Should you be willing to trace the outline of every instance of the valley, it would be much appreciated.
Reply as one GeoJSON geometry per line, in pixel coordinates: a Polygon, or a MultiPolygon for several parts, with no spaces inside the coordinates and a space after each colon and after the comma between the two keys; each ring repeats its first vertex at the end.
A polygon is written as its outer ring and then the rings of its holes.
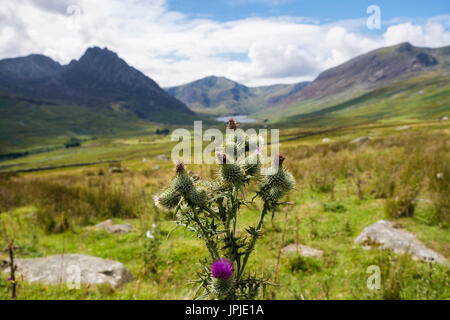
{"type": "MultiPolygon", "coordinates": [[[[34,283],[21,278],[18,282],[18,299],[190,299],[198,297],[198,284],[187,283],[187,279],[195,279],[203,266],[198,262],[209,256],[205,246],[187,227],[179,225],[176,213],[161,208],[157,200],[175,174],[171,153],[177,142],[170,138],[174,129],[183,128],[192,136],[194,120],[203,120],[203,129],[217,128],[224,132],[229,116],[235,116],[242,129],[280,129],[280,153],[286,158],[285,165],[296,180],[296,187],[264,223],[261,238],[248,265],[249,273],[270,279],[273,283],[259,293],[259,299],[326,300],[450,299],[449,267],[441,261],[450,259],[449,177],[450,173],[450,88],[449,47],[434,49],[414,47],[406,43],[370,52],[322,73],[313,82],[262,87],[248,87],[222,77],[208,77],[183,86],[165,89],[106,49],[90,48],[81,59],[63,66],[40,55],[0,61],[0,247],[6,247],[12,238],[17,245],[16,257],[34,259],[57,255],[82,254],[121,262],[133,276],[120,286],[83,284],[76,291],[62,284],[34,283]],[[434,263],[410,254],[385,250],[375,241],[358,242],[359,235],[381,220],[389,221],[396,231],[414,235],[414,239],[443,259],[434,263]],[[379,265],[383,286],[373,291],[367,287],[367,269],[379,265]],[[123,233],[99,228],[97,224],[127,227],[123,233]]],[[[240,220],[234,227],[238,236],[245,237],[260,214],[262,200],[247,201],[238,213],[240,220]]],[[[187,164],[187,172],[194,179],[218,179],[217,165],[187,164]]],[[[10,283],[5,277],[0,277],[0,299],[8,299],[10,283]]],[[[249,191],[258,191],[260,180],[249,183],[249,191]]],[[[9,258],[2,250],[0,261],[9,258]]]]}

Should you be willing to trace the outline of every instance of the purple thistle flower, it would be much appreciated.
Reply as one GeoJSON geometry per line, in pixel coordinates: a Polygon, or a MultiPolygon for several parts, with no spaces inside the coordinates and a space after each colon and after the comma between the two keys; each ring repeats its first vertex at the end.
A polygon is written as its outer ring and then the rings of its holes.
{"type": "Polygon", "coordinates": [[[7,282],[10,282],[11,280],[9,276],[7,279],[7,282]]]}
{"type": "Polygon", "coordinates": [[[230,260],[223,258],[220,259],[215,261],[214,262],[211,267],[211,272],[213,277],[218,279],[222,279],[224,280],[228,279],[232,276],[234,269],[233,264],[230,260]]]}

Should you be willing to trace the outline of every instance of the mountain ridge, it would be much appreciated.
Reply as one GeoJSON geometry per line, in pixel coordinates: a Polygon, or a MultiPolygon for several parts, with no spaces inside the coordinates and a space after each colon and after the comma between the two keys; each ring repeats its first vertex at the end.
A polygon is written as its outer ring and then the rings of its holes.
{"type": "Polygon", "coordinates": [[[62,143],[69,136],[93,137],[145,130],[158,124],[192,124],[193,120],[200,119],[213,123],[213,115],[230,115],[244,114],[273,125],[324,126],[348,125],[363,122],[391,121],[397,119],[437,119],[448,115],[450,94],[450,46],[432,49],[415,47],[408,43],[374,50],[321,73],[314,81],[288,85],[278,84],[259,87],[249,87],[223,77],[211,76],[177,87],[163,89],[154,81],[129,65],[114,52],[96,47],[89,48],[81,58],[63,66],[45,56],[37,54],[19,58],[0,60],[0,135],[3,147],[18,148],[26,143],[33,145],[46,141],[62,143]],[[199,111],[211,115],[207,116],[194,113],[199,111]],[[190,105],[194,112],[185,105],[190,105]]]}
{"type": "Polygon", "coordinates": [[[139,117],[158,122],[180,123],[184,115],[191,116],[195,114],[181,102],[166,93],[156,82],[128,64],[115,53],[106,48],[92,47],[87,49],[84,55],[78,60],[72,60],[68,65],[61,65],[50,58],[42,55],[31,55],[24,57],[0,60],[0,90],[24,96],[28,98],[49,100],[76,105],[84,105],[94,107],[110,107],[114,105],[130,110],[139,117]]]}
{"type": "Polygon", "coordinates": [[[374,89],[406,76],[419,72],[429,71],[435,68],[450,68],[450,46],[437,48],[426,48],[416,47],[407,42],[396,45],[377,49],[356,57],[342,64],[324,71],[304,90],[293,95],[281,102],[281,106],[286,106],[308,100],[316,100],[343,93],[351,90],[355,92],[361,90],[374,89]]]}
{"type": "Polygon", "coordinates": [[[225,77],[213,76],[208,76],[183,85],[165,88],[167,92],[181,101],[195,111],[209,113],[226,116],[226,115],[247,114],[259,111],[268,107],[284,98],[288,95],[299,91],[310,83],[306,82],[288,85],[279,84],[257,87],[248,87],[225,77]]]}

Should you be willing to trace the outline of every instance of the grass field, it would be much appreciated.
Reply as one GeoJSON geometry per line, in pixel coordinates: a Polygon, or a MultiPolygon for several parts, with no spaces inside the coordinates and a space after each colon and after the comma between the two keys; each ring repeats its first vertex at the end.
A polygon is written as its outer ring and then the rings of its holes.
{"type": "MultiPolygon", "coordinates": [[[[446,121],[408,121],[410,129],[398,130],[404,121],[381,123],[342,126],[338,129],[318,129],[288,126],[281,130],[281,152],[287,157],[286,164],[297,180],[297,189],[287,198],[293,204],[286,204],[264,227],[264,235],[249,263],[250,271],[270,277],[273,285],[262,298],[271,299],[450,299],[449,268],[413,260],[409,256],[374,250],[366,250],[352,242],[364,228],[381,219],[393,220],[397,225],[415,234],[425,245],[449,258],[450,254],[449,210],[450,142],[450,124],[446,121]],[[322,259],[316,259],[282,255],[279,250],[290,243],[300,243],[325,251],[322,259]],[[373,264],[381,267],[382,289],[373,291],[367,289],[367,268],[373,264]],[[414,206],[414,214],[399,214],[389,206],[395,198],[414,206]],[[367,135],[372,139],[364,144],[351,144],[352,139],[367,135]]],[[[173,174],[173,163],[157,160],[158,155],[169,155],[173,144],[167,136],[130,136],[121,138],[104,138],[85,142],[81,148],[60,149],[0,162],[0,249],[13,237],[18,245],[17,257],[37,257],[65,253],[83,253],[123,262],[135,276],[133,281],[116,290],[108,286],[86,287],[70,290],[64,284],[55,286],[31,284],[18,280],[18,299],[191,299],[197,289],[188,282],[195,279],[199,260],[208,256],[204,245],[188,231],[180,229],[171,232],[175,226],[173,214],[158,210],[153,203],[153,196],[161,191],[173,174]],[[93,230],[89,226],[108,219],[132,224],[133,232],[123,235],[115,235],[93,230]],[[12,173],[13,171],[91,163],[114,160],[114,162],[25,173],[12,173]],[[154,222],[161,231],[154,242],[145,237],[145,233],[154,222]],[[123,173],[110,173],[109,168],[120,164],[123,173]]],[[[240,212],[239,231],[256,222],[259,203],[240,212]]],[[[192,165],[187,168],[204,178],[215,177],[215,166],[192,165]]],[[[0,277],[0,299],[7,299],[9,295],[6,277],[0,277]]]]}

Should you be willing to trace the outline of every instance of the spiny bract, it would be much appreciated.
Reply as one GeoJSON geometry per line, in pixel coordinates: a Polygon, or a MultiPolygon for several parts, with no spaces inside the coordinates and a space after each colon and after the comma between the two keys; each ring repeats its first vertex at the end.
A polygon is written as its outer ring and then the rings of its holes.
{"type": "Polygon", "coordinates": [[[211,287],[211,291],[217,296],[220,297],[225,295],[232,289],[233,285],[233,278],[231,277],[227,279],[221,279],[212,277],[211,287]]]}
{"type": "Polygon", "coordinates": [[[206,202],[208,198],[207,193],[205,190],[198,189],[196,188],[192,188],[184,197],[188,202],[194,205],[201,206],[205,205],[206,202]]]}
{"type": "Polygon", "coordinates": [[[173,189],[178,193],[179,193],[184,196],[188,195],[192,190],[194,187],[194,183],[192,179],[186,171],[183,163],[181,162],[177,162],[176,167],[176,175],[173,181],[173,189]]]}
{"type": "Polygon", "coordinates": [[[227,163],[227,156],[224,154],[217,154],[219,162],[220,167],[219,171],[219,175],[221,179],[225,184],[229,184],[237,186],[241,186],[245,179],[244,171],[242,169],[238,164],[234,163],[227,163]]]}
{"type": "Polygon", "coordinates": [[[172,209],[176,207],[180,201],[181,197],[178,193],[171,188],[170,188],[165,191],[158,197],[155,197],[155,203],[157,206],[161,206],[168,209],[172,209]]]}

